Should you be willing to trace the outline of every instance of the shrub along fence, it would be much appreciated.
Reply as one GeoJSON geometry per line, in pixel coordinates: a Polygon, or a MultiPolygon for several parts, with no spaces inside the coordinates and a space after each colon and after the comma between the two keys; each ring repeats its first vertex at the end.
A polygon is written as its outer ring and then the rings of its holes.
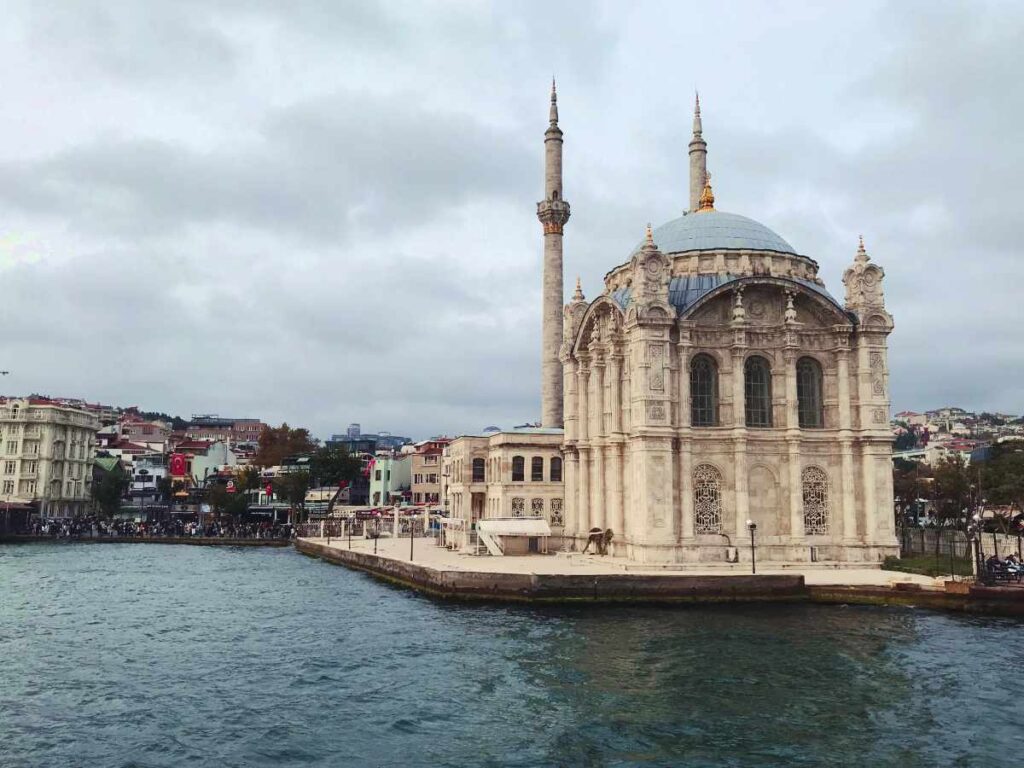
{"type": "MultiPolygon", "coordinates": [[[[948,529],[905,527],[899,531],[901,551],[902,556],[926,555],[952,556],[967,559],[971,557],[970,544],[965,531],[948,529]]],[[[983,553],[985,557],[995,554],[1002,559],[1011,553],[1021,556],[1022,544],[1021,537],[1012,534],[992,533],[983,533],[981,540],[983,553]]]]}

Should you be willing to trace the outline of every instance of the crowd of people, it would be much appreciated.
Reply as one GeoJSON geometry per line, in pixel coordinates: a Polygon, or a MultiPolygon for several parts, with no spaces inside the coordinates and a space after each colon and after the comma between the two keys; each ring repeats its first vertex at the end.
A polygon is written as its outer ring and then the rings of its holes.
{"type": "Polygon", "coordinates": [[[1021,582],[1024,578],[1024,563],[1016,554],[1011,554],[1001,560],[997,555],[992,555],[986,559],[985,564],[986,569],[990,577],[1008,581],[1010,580],[1021,582]]]}
{"type": "Polygon", "coordinates": [[[200,538],[288,540],[294,537],[294,527],[288,524],[267,521],[253,522],[241,522],[230,520],[216,520],[203,523],[193,520],[174,519],[163,521],[146,522],[128,521],[108,521],[91,517],[77,519],[31,520],[25,530],[17,532],[29,535],[68,539],[97,538],[200,538]]]}

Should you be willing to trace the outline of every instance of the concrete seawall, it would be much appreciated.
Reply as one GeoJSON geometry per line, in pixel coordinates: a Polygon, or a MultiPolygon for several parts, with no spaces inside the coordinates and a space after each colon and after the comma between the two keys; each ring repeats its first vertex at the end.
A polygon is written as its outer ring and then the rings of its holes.
{"type": "Polygon", "coordinates": [[[212,546],[273,547],[286,547],[293,543],[289,540],[277,539],[242,539],[211,537],[104,537],[58,538],[50,536],[16,535],[0,535],[0,544],[23,543],[77,543],[100,544],[154,544],[212,546]]]}
{"type": "Polygon", "coordinates": [[[875,584],[807,583],[804,573],[770,574],[705,574],[613,572],[599,573],[552,572],[551,568],[538,567],[543,573],[524,572],[521,562],[505,571],[490,561],[473,568],[422,564],[395,557],[320,543],[307,539],[296,539],[295,546],[300,553],[371,574],[380,579],[443,599],[537,603],[628,602],[691,604],[707,603],[804,602],[833,605],[863,605],[922,608],[963,613],[1024,617],[1024,587],[985,587],[962,581],[926,586],[898,581],[885,586],[875,584]]]}
{"type": "Polygon", "coordinates": [[[677,575],[609,574],[544,574],[441,570],[361,552],[329,547],[299,538],[295,544],[298,552],[333,563],[364,571],[390,582],[413,588],[438,597],[453,599],[527,602],[621,602],[625,601],[674,603],[803,601],[808,599],[803,575],[677,575]]]}

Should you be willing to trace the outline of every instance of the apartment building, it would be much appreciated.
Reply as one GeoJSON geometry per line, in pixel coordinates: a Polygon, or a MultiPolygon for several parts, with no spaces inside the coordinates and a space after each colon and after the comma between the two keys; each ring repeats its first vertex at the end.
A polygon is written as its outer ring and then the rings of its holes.
{"type": "Polygon", "coordinates": [[[416,444],[415,452],[411,456],[412,465],[411,470],[412,475],[411,490],[413,504],[423,504],[433,506],[438,506],[442,505],[441,490],[442,455],[445,447],[451,442],[449,438],[435,438],[416,444]]]}
{"type": "Polygon", "coordinates": [[[88,513],[91,505],[91,492],[93,448],[100,421],[95,414],[44,398],[0,398],[0,500],[17,504],[30,504],[41,518],[77,517],[88,513]]]}

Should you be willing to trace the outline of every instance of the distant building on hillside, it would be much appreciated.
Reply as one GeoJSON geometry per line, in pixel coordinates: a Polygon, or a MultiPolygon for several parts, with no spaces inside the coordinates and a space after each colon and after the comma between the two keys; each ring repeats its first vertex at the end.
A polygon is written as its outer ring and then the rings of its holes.
{"type": "Polygon", "coordinates": [[[266,426],[260,419],[222,417],[215,415],[193,415],[185,430],[185,437],[191,440],[226,441],[230,444],[257,442],[262,429],[266,426]]]}

